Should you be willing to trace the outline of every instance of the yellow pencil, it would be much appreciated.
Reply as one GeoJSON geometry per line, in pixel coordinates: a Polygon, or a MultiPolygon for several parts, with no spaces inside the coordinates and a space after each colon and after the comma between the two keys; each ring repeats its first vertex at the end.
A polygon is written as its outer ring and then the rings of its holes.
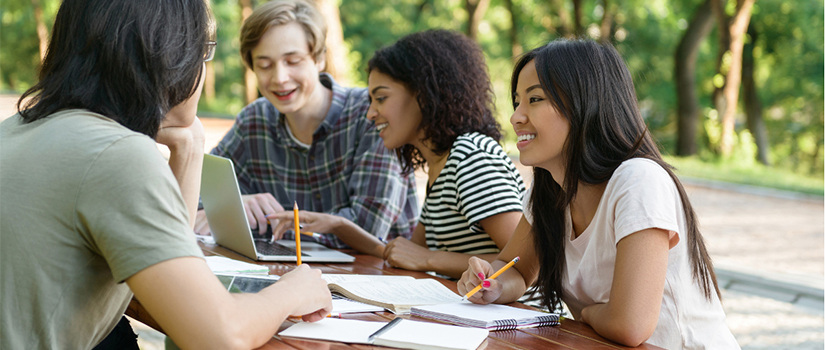
{"type": "Polygon", "coordinates": [[[293,207],[294,215],[294,229],[296,244],[296,257],[298,265],[302,264],[301,255],[301,242],[299,222],[299,211],[296,200],[293,207]]]}
{"type": "MultiPolygon", "coordinates": [[[[521,259],[517,256],[508,263],[493,274],[487,279],[494,279],[511,267],[521,259]]],[[[466,294],[463,298],[464,301],[468,299],[482,288],[482,284],[480,284],[466,294]]]]}

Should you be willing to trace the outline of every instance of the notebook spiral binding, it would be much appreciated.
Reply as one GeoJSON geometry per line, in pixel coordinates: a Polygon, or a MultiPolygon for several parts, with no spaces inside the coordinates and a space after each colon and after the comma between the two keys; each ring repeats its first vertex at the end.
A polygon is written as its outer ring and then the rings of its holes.
{"type": "Polygon", "coordinates": [[[558,325],[559,323],[559,315],[550,315],[546,316],[542,316],[538,318],[538,323],[537,327],[558,325]]]}
{"type": "Polygon", "coordinates": [[[516,320],[514,319],[504,319],[500,320],[497,320],[493,323],[496,323],[492,329],[497,330],[513,330],[517,328],[518,324],[516,320]]]}

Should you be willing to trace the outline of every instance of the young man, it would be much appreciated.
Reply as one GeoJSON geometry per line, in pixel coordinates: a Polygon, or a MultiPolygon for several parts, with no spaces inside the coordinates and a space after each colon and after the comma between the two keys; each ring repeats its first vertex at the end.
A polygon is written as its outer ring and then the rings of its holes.
{"type": "MultiPolygon", "coordinates": [[[[323,73],[326,25],[318,10],[310,3],[300,0],[275,0],[259,6],[243,24],[241,31],[241,55],[246,65],[255,72],[262,97],[245,107],[238,115],[233,127],[211,153],[233,159],[251,227],[263,233],[271,224],[275,238],[290,238],[284,206],[290,209],[295,201],[301,210],[300,219],[306,230],[322,233],[321,243],[336,248],[349,247],[380,257],[384,247],[380,240],[388,240],[398,236],[410,237],[418,215],[418,207],[412,175],[404,175],[394,154],[385,148],[373,124],[364,117],[370,102],[366,89],[341,87],[327,74],[323,73]],[[282,216],[268,223],[267,215],[278,215],[282,216]]],[[[210,233],[203,211],[198,212],[195,232],[202,234],[210,233]]]]}

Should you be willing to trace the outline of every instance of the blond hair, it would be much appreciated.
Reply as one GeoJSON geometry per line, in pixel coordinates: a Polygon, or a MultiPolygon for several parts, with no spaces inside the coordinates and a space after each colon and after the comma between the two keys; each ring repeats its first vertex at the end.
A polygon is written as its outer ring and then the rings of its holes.
{"type": "Polygon", "coordinates": [[[323,59],[326,49],[325,43],[327,28],[326,22],[314,4],[303,0],[274,0],[257,7],[250,16],[243,23],[240,35],[240,51],[243,61],[250,69],[253,67],[252,62],[251,52],[259,43],[264,34],[272,27],[297,22],[302,26],[306,34],[310,53],[315,61],[318,62],[323,59]]]}

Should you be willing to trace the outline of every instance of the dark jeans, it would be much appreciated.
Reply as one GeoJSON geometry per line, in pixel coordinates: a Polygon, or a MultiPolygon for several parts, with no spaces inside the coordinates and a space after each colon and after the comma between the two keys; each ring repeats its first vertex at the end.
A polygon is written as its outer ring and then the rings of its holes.
{"type": "Polygon", "coordinates": [[[94,350],[124,349],[129,350],[139,350],[137,341],[137,337],[132,328],[128,319],[124,315],[112,331],[101,343],[94,347],[94,350]]]}

